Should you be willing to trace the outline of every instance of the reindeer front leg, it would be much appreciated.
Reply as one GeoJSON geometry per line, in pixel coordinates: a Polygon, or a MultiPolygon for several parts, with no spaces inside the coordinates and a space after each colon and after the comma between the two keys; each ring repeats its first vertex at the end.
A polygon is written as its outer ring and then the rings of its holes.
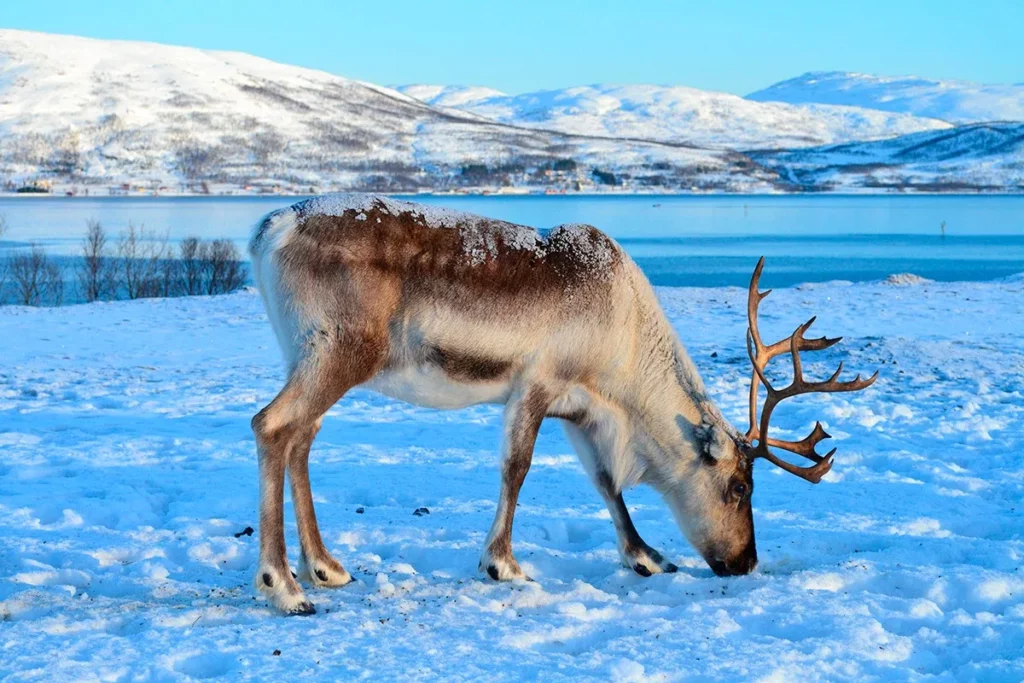
{"type": "Polygon", "coordinates": [[[513,556],[511,542],[511,535],[515,510],[520,490],[530,466],[536,438],[550,401],[548,393],[539,387],[531,387],[521,392],[515,392],[506,405],[505,409],[501,490],[494,520],[486,541],[479,565],[480,571],[485,571],[494,580],[528,579],[513,556]]]}
{"type": "MultiPolygon", "coordinates": [[[[613,478],[604,465],[605,460],[598,449],[603,448],[607,458],[616,458],[623,446],[615,429],[606,429],[599,438],[596,429],[583,427],[569,419],[563,423],[568,437],[606,504],[615,527],[620,558],[625,566],[645,577],[658,573],[675,573],[679,568],[664,558],[659,552],[650,546],[641,538],[634,525],[624,502],[621,491],[615,486],[613,478]]],[[[606,426],[615,422],[609,419],[604,421],[606,426]]]]}
{"type": "Polygon", "coordinates": [[[675,573],[679,568],[664,558],[659,552],[650,546],[641,538],[634,525],[624,502],[621,491],[616,491],[610,475],[602,470],[598,474],[596,483],[611,515],[617,534],[617,544],[623,564],[642,576],[648,577],[656,573],[675,573]]]}

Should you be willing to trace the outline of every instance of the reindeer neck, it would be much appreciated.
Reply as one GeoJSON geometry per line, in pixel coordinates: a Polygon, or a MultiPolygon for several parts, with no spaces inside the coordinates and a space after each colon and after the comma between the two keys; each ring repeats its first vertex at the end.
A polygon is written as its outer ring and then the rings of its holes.
{"type": "Polygon", "coordinates": [[[658,306],[646,319],[645,329],[639,338],[643,340],[638,357],[635,388],[638,409],[632,412],[632,429],[640,441],[649,443],[645,457],[650,475],[655,479],[670,480],[675,478],[704,452],[709,428],[719,428],[731,433],[735,431],[708,396],[702,380],[695,365],[662,311],[658,306]]]}

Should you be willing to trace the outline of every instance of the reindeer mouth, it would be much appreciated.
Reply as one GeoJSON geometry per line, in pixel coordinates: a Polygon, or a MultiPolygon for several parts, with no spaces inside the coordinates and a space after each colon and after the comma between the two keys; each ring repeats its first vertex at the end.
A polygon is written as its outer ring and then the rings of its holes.
{"type": "Polygon", "coordinates": [[[757,565],[757,560],[756,556],[744,556],[731,565],[717,558],[705,558],[707,563],[716,576],[722,577],[739,576],[746,575],[754,571],[757,565]]]}

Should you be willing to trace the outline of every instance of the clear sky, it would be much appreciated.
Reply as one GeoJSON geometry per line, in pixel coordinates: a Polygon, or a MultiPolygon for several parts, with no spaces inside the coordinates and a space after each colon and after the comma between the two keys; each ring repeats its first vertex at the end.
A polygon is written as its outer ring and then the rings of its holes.
{"type": "Polygon", "coordinates": [[[809,70],[842,70],[1005,83],[1024,81],[1024,0],[863,0],[679,1],[565,2],[534,0],[496,3],[449,0],[365,0],[358,2],[248,0],[46,0],[43,4],[19,0],[0,0],[0,27],[245,51],[277,61],[315,68],[384,85],[435,83],[491,86],[510,93],[591,83],[640,83],[673,84],[744,94],[809,70]]]}

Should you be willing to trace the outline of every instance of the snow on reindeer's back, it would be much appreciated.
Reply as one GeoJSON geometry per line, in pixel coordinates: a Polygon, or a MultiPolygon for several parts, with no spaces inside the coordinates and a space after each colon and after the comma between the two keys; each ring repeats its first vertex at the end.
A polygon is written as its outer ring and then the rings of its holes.
{"type": "Polygon", "coordinates": [[[336,193],[311,198],[295,204],[290,208],[300,217],[317,215],[324,216],[341,216],[350,211],[355,212],[355,220],[368,220],[368,212],[375,210],[392,216],[411,215],[416,221],[429,228],[456,229],[461,232],[464,251],[471,264],[477,265],[497,256],[501,244],[507,249],[531,251],[539,256],[543,255],[543,240],[536,229],[453,209],[398,200],[379,195],[359,193],[336,193]]]}
{"type": "Polygon", "coordinates": [[[342,216],[352,212],[356,221],[371,221],[371,212],[377,212],[372,221],[380,223],[381,213],[392,216],[412,216],[417,223],[428,228],[458,230],[461,236],[462,250],[470,265],[480,265],[498,257],[503,250],[524,251],[541,258],[557,252],[568,256],[587,271],[607,272],[621,252],[612,240],[592,226],[580,224],[566,224],[542,232],[531,227],[446,208],[392,199],[384,196],[360,193],[335,193],[310,198],[269,214],[257,228],[253,238],[251,251],[255,254],[284,244],[287,234],[305,218],[313,216],[342,216]]]}

